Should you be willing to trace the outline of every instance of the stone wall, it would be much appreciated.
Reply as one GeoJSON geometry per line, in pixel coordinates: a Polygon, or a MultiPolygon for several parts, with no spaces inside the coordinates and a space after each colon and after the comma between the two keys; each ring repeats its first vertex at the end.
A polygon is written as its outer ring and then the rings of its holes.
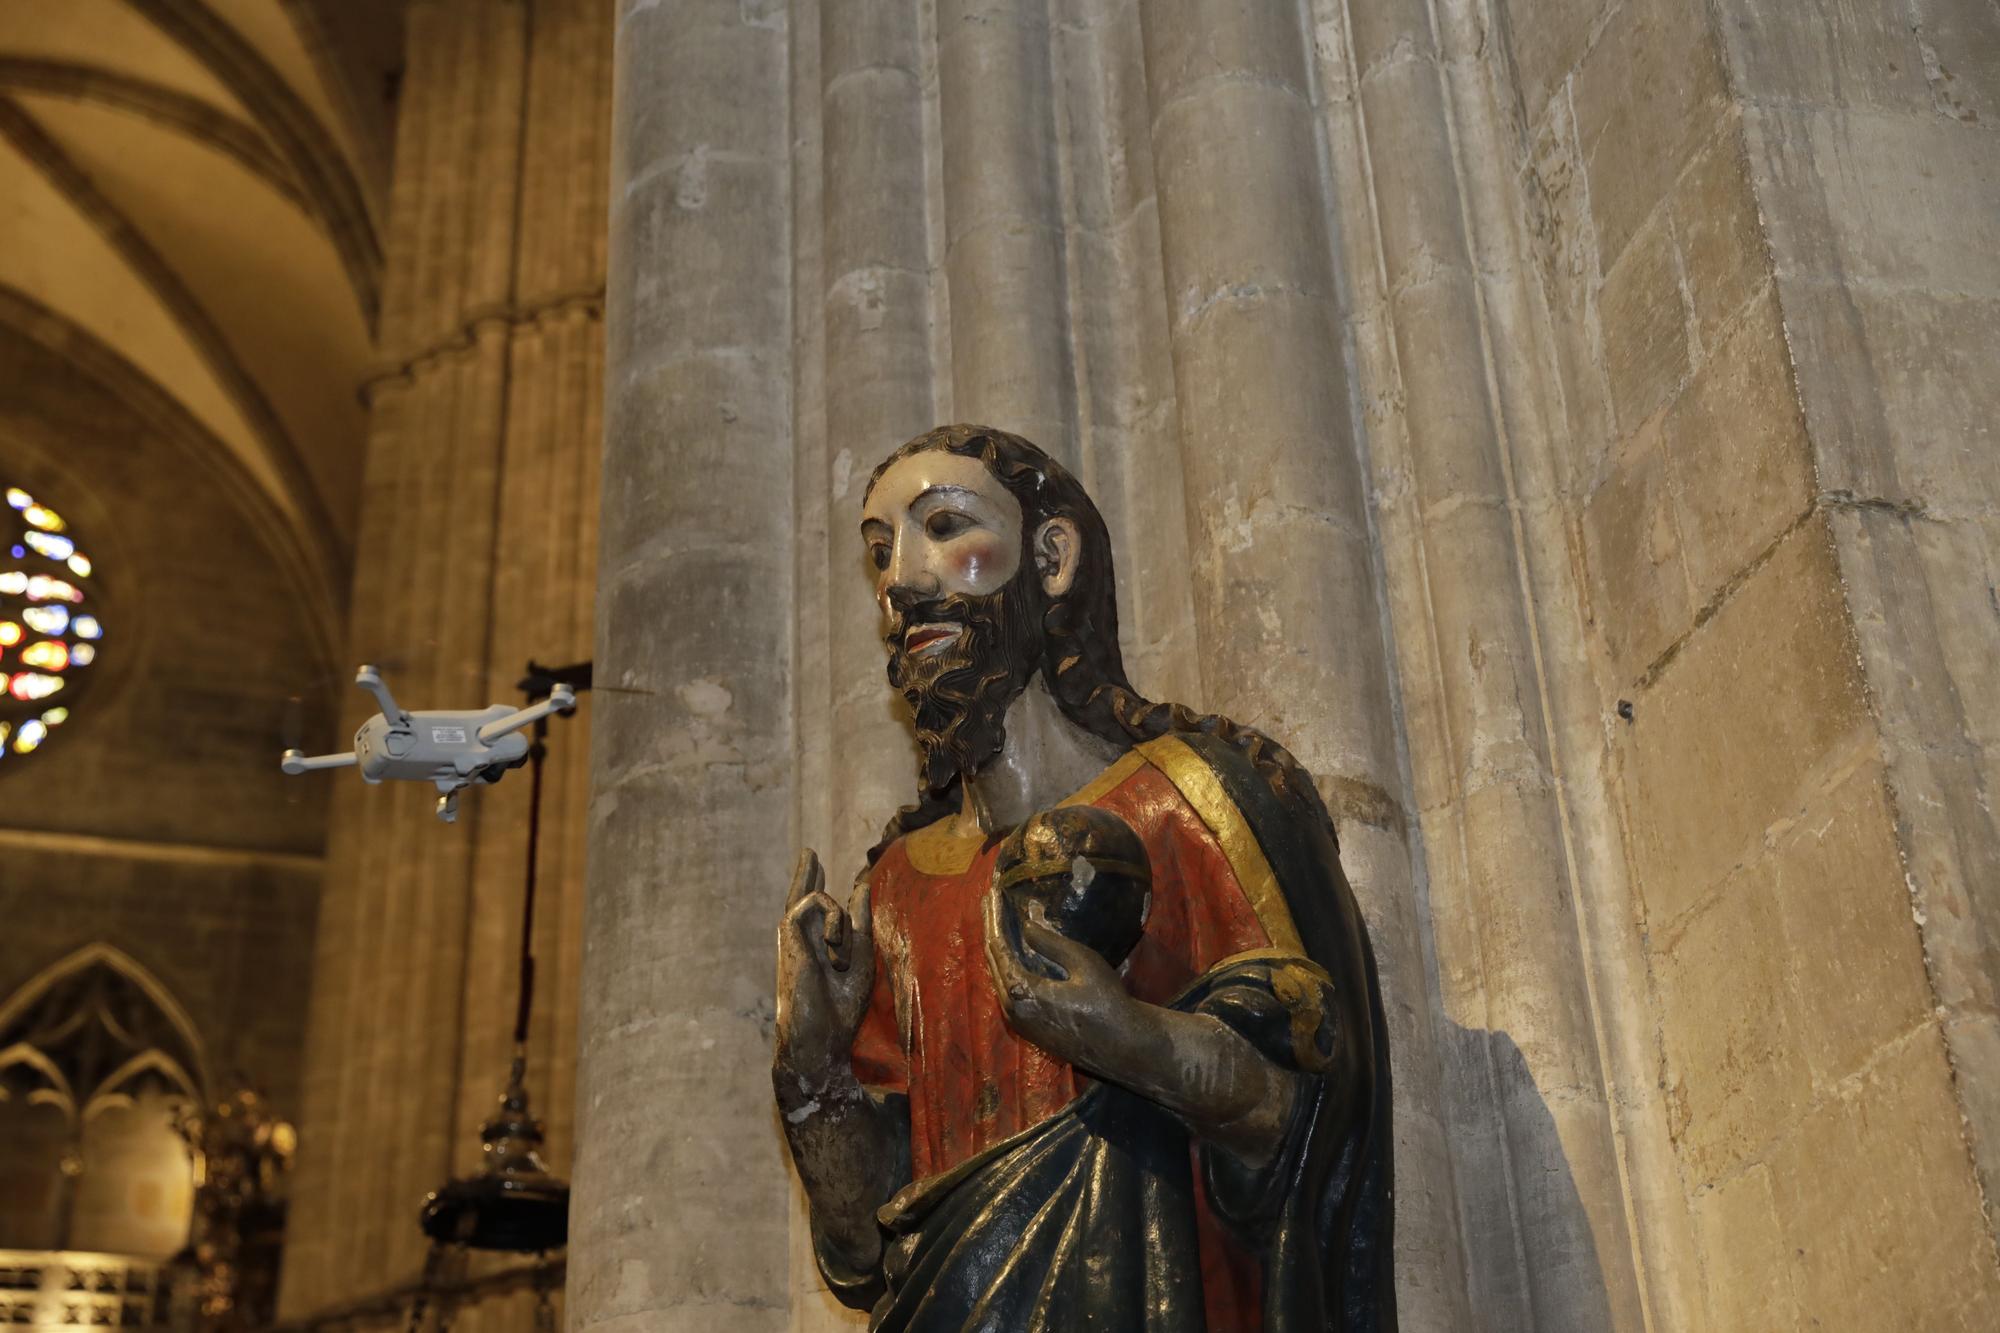
{"type": "Polygon", "coordinates": [[[1977,357],[1993,336],[1987,224],[1999,195],[1984,121],[2000,27],[1990,6],[1929,0],[1877,22],[1838,6],[1624,0],[1326,0],[1240,7],[1143,0],[624,3],[619,8],[601,668],[632,691],[600,702],[588,939],[573,1318],[577,1327],[844,1328],[813,1276],[758,1073],[768,1045],[770,941],[793,845],[813,844],[843,880],[910,783],[850,526],[865,473],[893,443],[940,420],[984,420],[1028,433],[1083,474],[1114,529],[1129,659],[1140,686],[1271,729],[1319,774],[1383,962],[1398,1064],[1399,1267],[1405,1329],[1982,1326],[2000,1286],[1974,1155],[1991,1156],[1991,926],[1974,890],[1996,857],[1981,690],[1993,661],[1992,483],[1977,357]]]}
{"type": "MultiPolygon", "coordinates": [[[[159,980],[195,1024],[211,1092],[219,1096],[245,1080],[262,1089],[283,1115],[296,1113],[324,794],[280,780],[275,756],[298,730],[326,725],[321,630],[302,609],[283,554],[261,540],[257,508],[206,447],[188,448],[171,412],[118,392],[125,380],[96,377],[51,328],[44,339],[0,327],[0,467],[67,518],[95,564],[96,604],[106,626],[95,682],[39,752],[0,760],[0,1004],[55,963],[92,944],[109,944],[159,980]]],[[[44,1243],[20,1234],[0,1197],[0,1246],[44,1243]]]]}
{"type": "Polygon", "coordinates": [[[1994,855],[1980,727],[1961,701],[1977,690],[1976,641],[1991,642],[1990,468],[1971,461],[1983,424],[1965,397],[1980,378],[1953,363],[1993,337],[1992,314],[1967,299],[1992,261],[1973,239],[2000,196],[2000,176],[1971,104],[2000,72],[1989,55],[2000,24],[1989,6],[1925,6],[1879,17],[1773,4],[1684,5],[1628,1],[1505,27],[1533,155],[1530,205],[1551,311],[1570,437],[1562,461],[1600,722],[1576,724],[1576,762],[1596,767],[1621,840],[1625,900],[1605,903],[1612,957],[1637,1081],[1657,1069],[1671,1150],[1632,1155],[1654,1307],[1693,1327],[1983,1326],[2000,1306],[1990,1222],[1968,1152],[1987,1138],[1984,1000],[1994,956],[1970,890],[1994,855]]]}

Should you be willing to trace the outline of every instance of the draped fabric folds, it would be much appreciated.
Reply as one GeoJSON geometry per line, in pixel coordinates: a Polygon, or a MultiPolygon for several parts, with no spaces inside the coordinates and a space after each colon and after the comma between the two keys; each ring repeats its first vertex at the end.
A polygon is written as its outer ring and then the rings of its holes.
{"type": "Polygon", "coordinates": [[[1258,1259],[1262,1282],[1256,1309],[1239,1311],[1240,1328],[1268,1333],[1392,1333],[1396,1326],[1390,1235],[1392,1174],[1388,1053],[1372,952],[1339,864],[1332,826],[1315,792],[1280,791],[1234,747],[1201,734],[1178,738],[1207,766],[1263,851],[1295,923],[1305,955],[1275,947],[1222,959],[1172,1002],[1172,1009],[1214,1015],[1299,1079],[1300,1090],[1281,1149],[1261,1170],[1194,1140],[1167,1111],[1113,1084],[1094,1083],[1061,1111],[940,1174],[913,1182],[881,1210],[886,1249],[871,1326],[882,1333],[1068,1333],[1072,1330],[1195,1333],[1213,1328],[1219,1315],[1203,1298],[1198,1212],[1210,1209],[1258,1259]]]}

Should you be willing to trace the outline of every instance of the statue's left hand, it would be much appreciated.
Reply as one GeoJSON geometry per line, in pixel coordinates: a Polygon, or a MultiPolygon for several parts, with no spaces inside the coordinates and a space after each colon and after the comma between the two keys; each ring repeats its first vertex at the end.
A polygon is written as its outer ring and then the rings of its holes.
{"type": "Polygon", "coordinates": [[[1025,913],[996,888],[988,890],[984,904],[984,939],[988,966],[1006,1021],[1017,1033],[1052,1055],[1072,1065],[1103,1072],[1104,1060],[1144,1009],[1128,994],[1118,973],[1093,949],[1067,938],[1049,925],[1039,903],[1029,902],[1025,913]]]}
{"type": "Polygon", "coordinates": [[[1211,1015],[1182,1012],[1141,1001],[1128,994],[1118,973],[1095,951],[1060,934],[1048,923],[1039,902],[1020,910],[997,889],[989,889],[983,906],[987,963],[1006,1021],[1013,1030],[1057,1059],[1153,1100],[1180,1118],[1191,1130],[1257,1169],[1270,1161],[1282,1141],[1297,1092],[1297,1077],[1278,1069],[1241,1035],[1211,1015]]]}

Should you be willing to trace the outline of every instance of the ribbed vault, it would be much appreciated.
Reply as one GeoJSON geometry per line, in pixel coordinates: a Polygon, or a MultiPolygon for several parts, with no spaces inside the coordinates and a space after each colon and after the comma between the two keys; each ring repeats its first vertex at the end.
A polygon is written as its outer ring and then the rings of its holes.
{"type": "Polygon", "coordinates": [[[169,398],[230,470],[247,478],[290,533],[273,551],[328,618],[341,606],[358,503],[366,412],[355,391],[367,374],[378,302],[394,62],[400,49],[400,0],[63,0],[0,0],[0,318],[32,310],[40,328],[59,322],[131,372],[119,378],[169,398]]]}

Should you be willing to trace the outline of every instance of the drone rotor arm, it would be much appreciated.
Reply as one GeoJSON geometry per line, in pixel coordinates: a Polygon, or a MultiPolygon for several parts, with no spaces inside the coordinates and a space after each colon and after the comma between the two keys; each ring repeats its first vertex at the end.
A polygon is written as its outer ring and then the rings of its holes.
{"type": "Polygon", "coordinates": [[[397,704],[377,668],[372,665],[363,665],[356,673],[355,684],[372,694],[380,706],[382,716],[392,729],[400,729],[409,726],[409,717],[397,704]]]}
{"type": "Polygon", "coordinates": [[[558,683],[547,698],[482,726],[478,733],[481,743],[490,745],[505,736],[557,712],[568,712],[576,706],[574,692],[566,685],[558,683]]]}
{"type": "Polygon", "coordinates": [[[315,756],[307,756],[294,748],[284,752],[281,758],[281,769],[285,774],[295,775],[307,772],[355,766],[358,762],[358,757],[353,751],[315,756]]]}

